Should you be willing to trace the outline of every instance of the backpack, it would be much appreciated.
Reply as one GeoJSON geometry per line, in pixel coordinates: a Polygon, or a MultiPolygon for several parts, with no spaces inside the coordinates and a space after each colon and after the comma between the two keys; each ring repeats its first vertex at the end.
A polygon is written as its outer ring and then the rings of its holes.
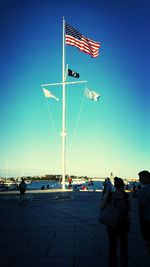
{"type": "Polygon", "coordinates": [[[128,213],[129,211],[128,194],[126,193],[124,193],[123,197],[121,196],[120,198],[116,197],[116,194],[112,192],[110,192],[108,198],[108,204],[106,208],[100,212],[99,218],[99,222],[107,226],[115,226],[121,222],[126,221],[129,219],[128,213]]]}
{"type": "Polygon", "coordinates": [[[127,193],[124,193],[122,197],[116,197],[114,193],[112,196],[112,201],[114,205],[118,210],[118,222],[123,221],[125,221],[129,219],[129,208],[130,210],[129,206],[128,195],[127,193]]]}

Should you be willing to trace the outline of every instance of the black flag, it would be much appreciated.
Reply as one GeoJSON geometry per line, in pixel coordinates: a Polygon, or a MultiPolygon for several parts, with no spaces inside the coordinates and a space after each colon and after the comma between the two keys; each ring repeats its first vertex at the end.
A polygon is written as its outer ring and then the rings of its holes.
{"type": "Polygon", "coordinates": [[[79,78],[80,77],[79,73],[76,72],[71,70],[72,69],[68,69],[68,76],[71,76],[75,78],[79,78]]]}

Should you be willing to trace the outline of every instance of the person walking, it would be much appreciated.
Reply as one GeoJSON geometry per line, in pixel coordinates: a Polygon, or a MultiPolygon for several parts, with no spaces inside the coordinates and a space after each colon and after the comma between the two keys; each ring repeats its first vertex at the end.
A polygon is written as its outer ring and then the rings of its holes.
{"type": "Polygon", "coordinates": [[[120,245],[120,258],[121,266],[123,267],[127,267],[128,265],[128,235],[130,227],[130,202],[128,192],[127,194],[124,190],[124,186],[125,186],[123,179],[116,177],[115,176],[114,181],[115,192],[109,192],[105,194],[104,198],[101,203],[101,207],[100,207],[102,211],[106,209],[105,208],[112,203],[112,204],[116,206],[119,213],[117,222],[114,226],[107,225],[107,229],[109,245],[109,252],[108,250],[109,258],[109,267],[117,267],[117,248],[118,242],[120,245]]]}
{"type": "Polygon", "coordinates": [[[143,185],[140,191],[139,192],[138,198],[139,212],[139,218],[141,230],[141,233],[145,242],[146,242],[147,248],[150,257],[150,172],[145,170],[138,173],[139,177],[139,180],[142,184],[143,185]]]}
{"type": "Polygon", "coordinates": [[[23,205],[24,199],[24,198],[26,190],[26,184],[24,179],[23,178],[19,185],[20,197],[21,202],[23,205]]]}

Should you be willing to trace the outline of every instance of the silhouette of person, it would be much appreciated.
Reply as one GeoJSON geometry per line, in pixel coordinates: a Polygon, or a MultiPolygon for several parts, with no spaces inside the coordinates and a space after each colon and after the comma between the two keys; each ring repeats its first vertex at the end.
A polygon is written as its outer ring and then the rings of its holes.
{"type": "Polygon", "coordinates": [[[112,190],[112,184],[109,177],[106,179],[106,192],[111,192],[112,190]]]}
{"type": "Polygon", "coordinates": [[[103,183],[103,188],[102,195],[103,197],[106,191],[107,178],[106,180],[105,178],[105,181],[103,183]]]}
{"type": "Polygon", "coordinates": [[[47,186],[47,189],[49,189],[49,183],[47,186]]]}
{"type": "Polygon", "coordinates": [[[149,255],[150,255],[150,172],[145,170],[138,173],[139,177],[139,181],[144,185],[139,192],[138,200],[139,210],[139,218],[141,230],[141,235],[142,233],[143,238],[146,243],[149,255]]]}
{"type": "Polygon", "coordinates": [[[26,184],[24,179],[23,178],[19,185],[20,197],[21,203],[23,203],[26,190],[26,184]]]}
{"type": "Polygon", "coordinates": [[[70,177],[69,176],[68,181],[69,184],[68,188],[71,188],[72,186],[72,178],[70,177]]]}
{"type": "Polygon", "coordinates": [[[92,178],[91,178],[88,183],[88,185],[86,189],[88,189],[88,191],[94,191],[95,189],[94,188],[94,184],[92,180],[92,178]]]}
{"type": "Polygon", "coordinates": [[[93,182],[91,178],[88,184],[88,186],[93,186],[93,182]]]}
{"type": "Polygon", "coordinates": [[[129,194],[124,191],[124,187],[125,185],[123,179],[116,177],[114,179],[114,186],[116,191],[114,192],[107,192],[104,197],[101,204],[101,209],[105,209],[109,203],[110,204],[113,200],[114,205],[116,205],[119,210],[119,219],[117,225],[113,226],[107,226],[107,230],[109,243],[109,267],[117,267],[117,246],[119,241],[120,247],[120,256],[121,266],[123,267],[127,267],[128,265],[128,235],[130,227],[130,207],[129,194]]]}

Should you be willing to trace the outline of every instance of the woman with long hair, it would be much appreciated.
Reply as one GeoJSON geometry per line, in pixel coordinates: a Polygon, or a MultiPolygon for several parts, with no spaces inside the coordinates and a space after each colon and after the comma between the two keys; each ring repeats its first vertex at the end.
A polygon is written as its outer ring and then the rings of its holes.
{"type": "Polygon", "coordinates": [[[114,179],[114,183],[115,191],[113,192],[109,192],[107,193],[102,201],[101,206],[101,210],[103,210],[109,205],[112,203],[116,206],[119,211],[118,220],[116,224],[116,225],[111,226],[107,226],[107,230],[109,242],[109,267],[117,267],[117,250],[118,242],[120,245],[120,258],[121,266],[123,267],[127,267],[128,265],[128,235],[130,227],[130,204],[129,197],[128,193],[125,192],[124,187],[125,185],[123,179],[116,177],[114,179]]]}

